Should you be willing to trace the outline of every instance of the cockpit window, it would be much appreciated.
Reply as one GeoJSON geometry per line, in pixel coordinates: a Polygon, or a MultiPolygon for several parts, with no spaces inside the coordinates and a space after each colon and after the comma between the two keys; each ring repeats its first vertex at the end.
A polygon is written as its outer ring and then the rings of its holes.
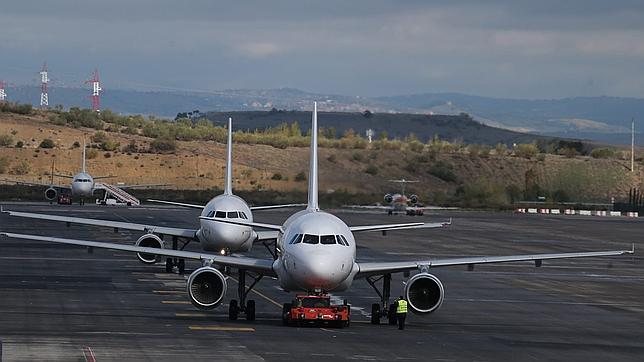
{"type": "Polygon", "coordinates": [[[321,234],[320,239],[321,244],[329,245],[332,244],[336,244],[336,242],[335,235],[322,235],[321,234]]]}
{"type": "Polygon", "coordinates": [[[304,234],[303,241],[303,243],[310,244],[318,244],[319,242],[319,237],[318,235],[304,234]]]}
{"type": "Polygon", "coordinates": [[[233,212],[228,212],[227,214],[227,218],[233,219],[234,218],[239,218],[238,213],[237,211],[231,211],[233,212]]]}
{"type": "Polygon", "coordinates": [[[214,216],[215,212],[216,211],[212,210],[205,216],[211,218],[214,216]]]}
{"type": "Polygon", "coordinates": [[[216,211],[215,214],[215,218],[225,218],[226,216],[226,212],[222,211],[216,211]]]}
{"type": "Polygon", "coordinates": [[[302,234],[297,234],[290,240],[289,244],[296,244],[301,242],[302,240],[302,234]]]}
{"type": "Polygon", "coordinates": [[[345,246],[349,246],[350,245],[346,238],[342,235],[338,235],[341,240],[343,241],[345,246]]]}
{"type": "Polygon", "coordinates": [[[247,215],[242,211],[239,212],[241,218],[244,219],[248,219],[247,215]]]}

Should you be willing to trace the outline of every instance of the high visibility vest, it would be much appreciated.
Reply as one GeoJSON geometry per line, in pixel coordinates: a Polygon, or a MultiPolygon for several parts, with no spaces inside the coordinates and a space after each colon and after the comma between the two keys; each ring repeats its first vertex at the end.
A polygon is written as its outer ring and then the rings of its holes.
{"type": "Polygon", "coordinates": [[[407,313],[407,301],[403,299],[400,299],[399,301],[398,299],[396,313],[407,313]]]}

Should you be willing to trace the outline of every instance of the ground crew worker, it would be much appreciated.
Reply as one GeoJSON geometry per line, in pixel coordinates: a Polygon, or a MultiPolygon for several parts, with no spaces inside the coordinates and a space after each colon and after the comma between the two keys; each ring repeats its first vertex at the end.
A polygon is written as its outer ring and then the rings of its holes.
{"type": "Polygon", "coordinates": [[[408,302],[402,297],[404,296],[400,296],[398,300],[396,302],[396,316],[398,323],[398,328],[399,330],[403,330],[405,326],[405,318],[406,318],[408,302]]]}

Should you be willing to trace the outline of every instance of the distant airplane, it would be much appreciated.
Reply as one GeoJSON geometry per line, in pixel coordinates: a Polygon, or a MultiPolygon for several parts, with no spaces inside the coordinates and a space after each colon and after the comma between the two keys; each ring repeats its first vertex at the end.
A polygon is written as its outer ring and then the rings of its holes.
{"type": "MultiPolygon", "coordinates": [[[[95,190],[100,189],[106,189],[101,183],[95,183],[95,180],[110,178],[116,177],[114,176],[102,176],[92,177],[86,170],[86,146],[83,141],[82,156],[81,171],[72,176],[68,175],[58,174],[54,173],[54,165],[52,161],[52,166],[50,183],[42,183],[18,181],[14,183],[35,186],[46,186],[48,187],[45,192],[45,198],[52,203],[58,195],[59,190],[70,190],[72,197],[78,198],[80,206],[85,204],[85,198],[92,197],[95,190]],[[71,184],[67,185],[57,184],[59,185],[54,184],[54,176],[71,179],[71,184]]],[[[135,187],[142,185],[120,186],[120,188],[135,187]]]]}
{"type": "Polygon", "coordinates": [[[400,193],[396,193],[394,194],[388,193],[384,195],[384,200],[388,205],[345,205],[345,207],[354,208],[372,209],[385,210],[390,215],[398,213],[405,213],[411,216],[420,216],[424,214],[424,211],[431,208],[422,206],[419,202],[419,199],[417,195],[413,194],[408,197],[405,194],[405,188],[406,184],[420,182],[418,181],[412,181],[404,179],[392,180],[388,180],[389,182],[402,184],[402,189],[400,193]]]}
{"type": "MultiPolygon", "coordinates": [[[[358,261],[354,233],[366,231],[403,229],[418,226],[422,223],[349,226],[336,216],[320,210],[318,203],[318,145],[317,108],[315,104],[312,119],[309,180],[307,208],[292,215],[281,225],[257,223],[247,219],[200,216],[201,220],[247,227],[262,227],[279,233],[277,243],[278,256],[275,260],[250,257],[235,257],[178,250],[163,250],[112,243],[3,232],[0,235],[12,238],[124,251],[138,253],[148,253],[196,260],[202,264],[187,279],[187,295],[195,307],[202,309],[214,309],[223,302],[227,289],[227,273],[233,268],[239,271],[238,287],[239,303],[235,298],[228,303],[229,319],[237,319],[240,312],[245,313],[247,320],[255,320],[255,302],[246,298],[255,285],[265,276],[275,278],[283,290],[289,292],[302,291],[312,296],[323,295],[330,292],[341,292],[350,288],[355,279],[365,279],[378,295],[381,302],[372,304],[371,311],[371,322],[377,325],[384,316],[392,317],[392,306],[390,302],[392,273],[418,272],[406,281],[403,293],[412,312],[423,314],[434,312],[443,304],[445,292],[443,285],[439,278],[429,272],[435,268],[450,266],[467,266],[473,269],[475,264],[533,261],[539,267],[543,260],[632,254],[634,250],[620,250],[593,252],[572,252],[566,253],[419,259],[404,261],[358,261]],[[246,284],[246,275],[253,278],[254,282],[246,284]],[[382,279],[382,289],[376,284],[382,279]]],[[[283,306],[283,317],[293,307],[286,302],[283,306]]]]}

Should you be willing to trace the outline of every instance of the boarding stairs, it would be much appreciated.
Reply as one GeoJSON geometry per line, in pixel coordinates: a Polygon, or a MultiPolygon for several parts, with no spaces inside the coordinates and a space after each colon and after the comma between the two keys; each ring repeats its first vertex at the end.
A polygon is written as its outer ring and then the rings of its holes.
{"type": "Polygon", "coordinates": [[[95,186],[96,188],[105,190],[105,196],[103,200],[105,204],[109,198],[113,198],[119,203],[134,206],[140,206],[140,200],[118,187],[113,185],[104,183],[100,183],[95,186]]]}

